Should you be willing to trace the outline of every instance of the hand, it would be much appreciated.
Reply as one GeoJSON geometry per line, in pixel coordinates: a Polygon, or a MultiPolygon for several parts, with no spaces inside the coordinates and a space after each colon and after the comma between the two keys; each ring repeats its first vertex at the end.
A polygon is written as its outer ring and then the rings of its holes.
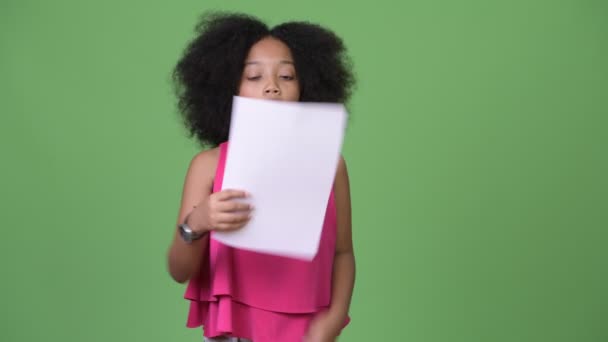
{"type": "Polygon", "coordinates": [[[245,191],[237,190],[223,190],[219,192],[213,193],[207,198],[203,200],[195,207],[187,221],[191,222],[194,232],[204,232],[213,230],[222,231],[228,231],[242,228],[250,219],[253,206],[238,200],[247,198],[249,195],[245,191]]]}
{"type": "Polygon", "coordinates": [[[303,340],[305,342],[335,342],[339,334],[344,321],[327,311],[325,311],[317,314],[313,319],[303,340]]]}

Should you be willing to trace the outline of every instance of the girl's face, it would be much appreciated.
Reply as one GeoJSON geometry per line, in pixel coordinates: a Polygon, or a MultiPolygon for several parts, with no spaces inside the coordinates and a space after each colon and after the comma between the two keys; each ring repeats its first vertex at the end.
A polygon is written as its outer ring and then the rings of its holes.
{"type": "Polygon", "coordinates": [[[246,59],[239,89],[239,96],[264,99],[288,101],[298,101],[300,96],[299,82],[297,77],[293,59],[289,48],[284,43],[277,39],[269,37],[261,40],[252,46],[246,59]]]}

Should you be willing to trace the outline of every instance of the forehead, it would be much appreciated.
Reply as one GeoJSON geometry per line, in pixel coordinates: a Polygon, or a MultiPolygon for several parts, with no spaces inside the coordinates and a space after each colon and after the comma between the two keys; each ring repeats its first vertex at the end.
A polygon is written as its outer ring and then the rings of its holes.
{"type": "Polygon", "coordinates": [[[268,37],[261,40],[253,45],[250,50],[247,57],[247,62],[259,60],[284,60],[291,61],[293,60],[291,52],[287,45],[281,41],[275,38],[268,37]]]}

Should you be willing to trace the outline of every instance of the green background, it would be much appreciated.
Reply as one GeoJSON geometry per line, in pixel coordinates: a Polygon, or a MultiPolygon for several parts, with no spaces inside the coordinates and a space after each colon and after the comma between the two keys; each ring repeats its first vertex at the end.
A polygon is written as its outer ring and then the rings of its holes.
{"type": "Polygon", "coordinates": [[[346,341],[464,341],[608,341],[608,131],[608,2],[597,0],[543,1],[294,1],[0,1],[0,140],[1,166],[0,291],[0,341],[201,341],[201,331],[185,328],[187,304],[182,298],[184,287],[168,277],[165,257],[175,223],[185,170],[197,147],[180,125],[170,82],[170,71],[192,33],[198,15],[207,9],[240,10],[256,15],[272,24],[295,19],[322,23],[343,36],[354,61],[359,85],[352,102],[352,115],[344,147],[352,182],[354,233],[358,272],[351,313],[353,320],[340,339],[346,341]]]}

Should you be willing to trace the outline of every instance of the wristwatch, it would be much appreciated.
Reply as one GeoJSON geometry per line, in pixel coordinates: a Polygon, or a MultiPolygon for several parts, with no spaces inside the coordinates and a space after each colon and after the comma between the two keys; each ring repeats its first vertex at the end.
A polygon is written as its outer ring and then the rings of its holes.
{"type": "Polygon", "coordinates": [[[199,239],[203,237],[207,234],[207,232],[199,233],[194,232],[189,225],[185,222],[178,226],[179,233],[182,239],[188,244],[190,244],[199,239]]]}

